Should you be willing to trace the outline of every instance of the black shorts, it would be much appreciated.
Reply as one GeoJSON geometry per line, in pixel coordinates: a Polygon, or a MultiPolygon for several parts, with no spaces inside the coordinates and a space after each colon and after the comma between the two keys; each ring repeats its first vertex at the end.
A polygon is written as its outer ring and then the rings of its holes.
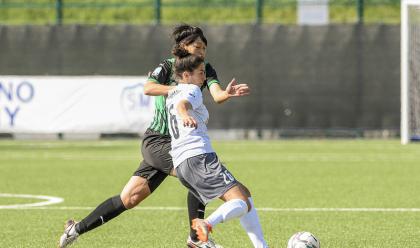
{"type": "Polygon", "coordinates": [[[159,133],[155,131],[148,129],[145,134],[142,144],[141,151],[143,156],[143,160],[137,170],[132,174],[135,176],[139,176],[147,179],[149,183],[149,187],[152,192],[157,188],[170,173],[173,169],[173,165],[172,158],[169,153],[171,149],[171,140],[170,136],[166,136],[159,133]]]}

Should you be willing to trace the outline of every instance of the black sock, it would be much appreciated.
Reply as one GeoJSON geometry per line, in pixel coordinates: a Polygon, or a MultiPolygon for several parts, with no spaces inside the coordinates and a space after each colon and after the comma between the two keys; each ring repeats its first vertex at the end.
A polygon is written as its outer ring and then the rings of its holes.
{"type": "Polygon", "coordinates": [[[187,200],[188,206],[189,219],[190,227],[190,236],[192,240],[197,241],[198,239],[197,235],[195,230],[191,228],[192,222],[193,219],[197,218],[204,219],[205,211],[205,205],[198,200],[195,195],[190,192],[188,192],[187,200]]]}
{"type": "Polygon", "coordinates": [[[76,225],[76,231],[80,234],[87,232],[103,224],[116,217],[127,209],[125,207],[119,195],[117,195],[108,199],[102,203],[92,212],[89,215],[76,225]]]}

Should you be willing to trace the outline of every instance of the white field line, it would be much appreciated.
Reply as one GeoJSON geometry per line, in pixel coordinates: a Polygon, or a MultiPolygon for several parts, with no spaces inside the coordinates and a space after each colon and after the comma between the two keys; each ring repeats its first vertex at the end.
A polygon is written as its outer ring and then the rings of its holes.
{"type": "MultiPolygon", "coordinates": [[[[420,208],[256,208],[260,212],[386,212],[391,212],[395,213],[402,212],[420,212],[420,208]]],[[[79,207],[75,206],[51,207],[29,207],[7,208],[3,208],[2,209],[0,205],[0,210],[3,209],[31,210],[93,210],[95,207],[79,207]]],[[[184,207],[137,207],[133,210],[142,211],[185,211],[188,210],[184,207]]],[[[207,210],[215,210],[215,208],[207,208],[207,210]]]]}
{"type": "Polygon", "coordinates": [[[40,207],[53,204],[57,204],[63,202],[64,200],[63,198],[50,196],[38,195],[18,194],[17,194],[0,193],[0,197],[15,198],[37,199],[44,200],[46,201],[44,201],[33,203],[24,204],[6,205],[0,205],[0,210],[3,209],[14,209],[29,208],[40,207]]]}
{"type": "Polygon", "coordinates": [[[26,142],[26,141],[22,143],[18,142],[14,142],[0,143],[0,147],[4,146],[8,147],[27,148],[25,147],[46,148],[81,148],[88,147],[86,148],[93,147],[117,147],[130,146],[135,143],[138,146],[140,146],[139,140],[133,140],[133,143],[129,142],[107,141],[101,141],[93,142],[95,141],[75,142],[77,143],[59,141],[55,142],[47,142],[43,141],[35,142],[26,142]]]}
{"type": "MultiPolygon", "coordinates": [[[[95,207],[69,206],[47,206],[55,204],[61,203],[65,200],[63,198],[50,196],[40,195],[18,194],[0,193],[0,197],[11,198],[39,199],[44,201],[33,203],[24,204],[4,205],[0,205],[0,210],[6,209],[29,210],[93,210],[95,207]]],[[[263,207],[261,208],[257,208],[258,211],[263,212],[420,212],[420,208],[275,208],[263,207]]],[[[186,211],[186,207],[170,207],[172,206],[165,207],[152,206],[148,207],[137,207],[133,210],[148,211],[186,211]]],[[[216,208],[206,208],[209,210],[213,210],[216,208]]]]}
{"type": "Polygon", "coordinates": [[[0,160],[26,160],[30,159],[43,160],[55,160],[55,159],[75,161],[105,161],[109,160],[116,161],[128,161],[137,160],[140,158],[137,156],[126,156],[122,155],[114,156],[105,155],[101,156],[93,155],[79,155],[72,153],[64,153],[56,154],[46,153],[42,153],[20,154],[16,153],[14,154],[2,155],[0,160]]]}
{"type": "Polygon", "coordinates": [[[420,212],[420,208],[257,208],[258,211],[265,212],[420,212]]]}

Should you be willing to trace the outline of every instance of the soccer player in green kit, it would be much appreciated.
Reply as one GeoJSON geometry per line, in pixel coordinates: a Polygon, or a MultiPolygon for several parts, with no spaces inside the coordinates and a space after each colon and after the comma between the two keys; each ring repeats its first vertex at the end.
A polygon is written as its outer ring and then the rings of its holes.
{"type": "MultiPolygon", "coordinates": [[[[172,159],[169,153],[171,149],[171,139],[169,133],[167,115],[165,105],[166,95],[176,85],[173,70],[175,59],[170,58],[163,61],[150,75],[143,89],[146,95],[155,96],[155,110],[154,119],[144,135],[141,151],[143,156],[143,160],[120,194],[106,200],[80,222],[72,220],[66,222],[64,234],[60,237],[59,246],[62,248],[74,242],[80,235],[97,227],[116,217],[126,210],[133,208],[150,195],[163,181],[169,175],[175,176],[172,159]]],[[[194,27],[183,23],[173,29],[173,38],[175,42],[174,49],[181,47],[190,53],[205,58],[207,45],[207,40],[199,27],[194,27]]],[[[207,87],[215,102],[221,103],[232,97],[244,96],[249,94],[249,87],[245,84],[238,84],[234,78],[223,91],[220,85],[216,72],[210,64],[205,63],[206,80],[201,90],[207,87]]],[[[205,206],[193,194],[189,193],[187,198],[190,226],[193,219],[204,217],[205,206]]],[[[190,234],[187,240],[187,246],[193,248],[215,248],[220,247],[211,240],[204,242],[199,240],[194,229],[190,228],[190,234]]]]}

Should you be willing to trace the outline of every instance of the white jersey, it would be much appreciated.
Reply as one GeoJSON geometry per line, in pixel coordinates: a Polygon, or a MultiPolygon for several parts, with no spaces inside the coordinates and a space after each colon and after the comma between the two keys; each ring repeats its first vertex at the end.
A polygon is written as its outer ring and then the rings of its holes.
{"type": "Polygon", "coordinates": [[[201,90],[198,86],[191,84],[178,84],[175,88],[170,91],[166,100],[166,104],[169,126],[169,132],[171,136],[171,147],[170,155],[172,156],[173,162],[175,168],[185,160],[188,158],[202,154],[215,152],[214,151],[211,146],[209,137],[207,133],[207,126],[206,126],[209,116],[209,114],[203,102],[203,98],[201,90]],[[197,121],[197,128],[191,127],[184,127],[182,119],[177,110],[177,106],[181,100],[186,100],[192,105],[192,109],[188,110],[188,113],[197,121]]]}

